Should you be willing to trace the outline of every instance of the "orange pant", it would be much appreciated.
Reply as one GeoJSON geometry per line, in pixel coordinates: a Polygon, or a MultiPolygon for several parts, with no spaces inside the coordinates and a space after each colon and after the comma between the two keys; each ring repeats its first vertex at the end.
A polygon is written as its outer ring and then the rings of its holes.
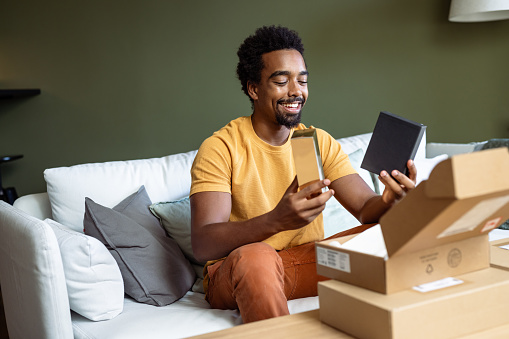
{"type": "MultiPolygon", "coordinates": [[[[285,250],[277,251],[265,243],[260,242],[241,246],[230,253],[227,258],[208,267],[209,282],[206,298],[212,308],[225,309],[239,309],[244,323],[285,315],[289,314],[287,300],[313,296],[317,296],[317,282],[328,279],[317,274],[316,266],[315,243],[308,243],[285,250]]],[[[371,224],[356,227],[337,234],[329,238],[359,233],[372,226],[371,224]]]]}

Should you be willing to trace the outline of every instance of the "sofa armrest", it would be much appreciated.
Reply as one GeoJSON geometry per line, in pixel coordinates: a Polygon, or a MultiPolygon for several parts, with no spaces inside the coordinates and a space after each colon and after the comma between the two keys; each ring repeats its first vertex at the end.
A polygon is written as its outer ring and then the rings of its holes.
{"type": "Polygon", "coordinates": [[[48,218],[52,218],[50,201],[48,195],[45,191],[44,193],[39,193],[23,196],[19,198],[14,202],[13,206],[41,220],[48,218]]]}
{"type": "Polygon", "coordinates": [[[44,222],[0,200],[0,279],[6,320],[10,338],[73,338],[73,333],[66,285],[59,247],[54,233],[50,226],[44,222]]]}

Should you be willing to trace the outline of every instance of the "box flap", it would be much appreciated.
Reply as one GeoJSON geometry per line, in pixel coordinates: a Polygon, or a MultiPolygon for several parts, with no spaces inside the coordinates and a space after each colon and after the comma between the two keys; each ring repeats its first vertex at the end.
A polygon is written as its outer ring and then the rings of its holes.
{"type": "Polygon", "coordinates": [[[436,166],[430,174],[426,188],[426,193],[429,197],[438,198],[456,198],[460,199],[467,198],[509,189],[509,175],[505,175],[509,170],[509,152],[508,148],[504,147],[457,155],[443,161],[436,166]]]}
{"type": "Polygon", "coordinates": [[[389,257],[435,246],[485,234],[509,218],[509,176],[506,174],[509,168],[509,152],[506,148],[483,151],[466,155],[459,155],[438,164],[428,180],[421,183],[381,218],[380,221],[389,257]]]}

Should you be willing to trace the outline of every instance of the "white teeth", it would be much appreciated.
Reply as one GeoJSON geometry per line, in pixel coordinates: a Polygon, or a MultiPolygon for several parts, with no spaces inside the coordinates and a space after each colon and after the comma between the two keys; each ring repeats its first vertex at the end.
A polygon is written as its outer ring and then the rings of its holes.
{"type": "Polygon", "coordinates": [[[282,104],[286,107],[292,108],[296,108],[300,105],[297,103],[291,103],[289,104],[282,104]]]}

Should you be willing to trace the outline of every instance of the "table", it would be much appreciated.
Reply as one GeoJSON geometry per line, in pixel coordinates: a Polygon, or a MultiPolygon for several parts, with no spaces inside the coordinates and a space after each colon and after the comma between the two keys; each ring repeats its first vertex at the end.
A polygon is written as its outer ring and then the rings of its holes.
{"type": "MultiPolygon", "coordinates": [[[[321,322],[319,318],[319,309],[305,312],[294,314],[241,325],[230,328],[193,337],[195,339],[211,339],[215,338],[228,339],[235,339],[239,338],[246,339],[274,338],[283,339],[281,338],[304,339],[312,338],[329,339],[335,338],[346,339],[350,339],[355,338],[321,322]]],[[[509,338],[509,324],[469,335],[462,338],[469,339],[509,338]]],[[[369,325],[369,319],[365,322],[369,325]]]]}
{"type": "Polygon", "coordinates": [[[310,311],[279,317],[237,326],[223,330],[200,335],[192,338],[206,339],[217,338],[227,339],[230,338],[254,339],[267,338],[280,338],[278,339],[289,338],[295,339],[302,338],[316,338],[327,339],[332,338],[349,339],[354,338],[331,327],[321,322],[319,318],[319,310],[310,311]]]}

